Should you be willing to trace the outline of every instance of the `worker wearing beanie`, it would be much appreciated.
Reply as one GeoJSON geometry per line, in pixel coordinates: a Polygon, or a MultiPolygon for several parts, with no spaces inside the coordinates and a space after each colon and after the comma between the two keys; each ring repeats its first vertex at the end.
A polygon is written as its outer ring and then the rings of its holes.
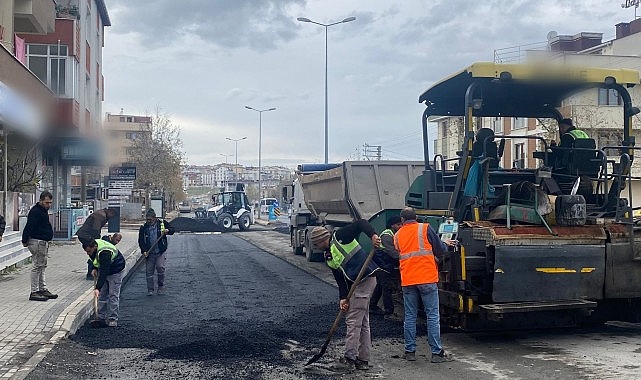
{"type": "Polygon", "coordinates": [[[372,227],[367,221],[361,219],[353,223],[338,229],[331,233],[324,227],[316,227],[311,231],[310,240],[315,248],[323,250],[326,263],[331,269],[339,289],[339,308],[345,312],[346,329],[345,354],[332,365],[332,369],[339,372],[351,372],[354,368],[367,371],[370,354],[371,342],[369,319],[369,304],[372,293],[376,285],[376,280],[373,275],[379,268],[373,261],[369,263],[363,278],[357,285],[350,299],[346,299],[350,288],[367,259],[368,253],[361,248],[356,238],[362,233],[370,237],[374,246],[379,248],[381,240],[372,227]]]}
{"type": "Polygon", "coordinates": [[[174,235],[174,228],[166,220],[157,218],[154,210],[151,208],[146,211],[146,223],[140,227],[139,232],[138,243],[142,253],[146,259],[146,267],[147,295],[152,296],[154,293],[154,272],[157,272],[157,293],[162,295],[165,291],[164,285],[165,275],[165,266],[166,260],[165,251],[167,250],[168,244],[166,235],[174,235]]]}

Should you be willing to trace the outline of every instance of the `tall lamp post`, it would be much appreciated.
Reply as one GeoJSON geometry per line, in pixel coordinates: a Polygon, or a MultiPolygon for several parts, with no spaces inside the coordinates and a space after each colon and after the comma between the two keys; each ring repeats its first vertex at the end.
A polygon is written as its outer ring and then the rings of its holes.
{"type": "Polygon", "coordinates": [[[220,155],[225,157],[225,172],[223,180],[223,186],[226,192],[227,189],[226,182],[226,180],[228,167],[227,166],[228,162],[227,158],[232,155],[223,154],[221,153],[220,155]]]}
{"type": "Polygon", "coordinates": [[[324,161],[327,165],[328,161],[328,76],[327,71],[328,61],[328,37],[327,39],[328,31],[328,27],[339,24],[353,21],[357,18],[353,17],[346,18],[341,21],[336,22],[328,24],[319,23],[303,17],[300,17],[296,19],[301,22],[312,23],[321,26],[325,27],[325,121],[325,159],[324,161]]]}
{"type": "Polygon", "coordinates": [[[238,148],[238,141],[241,141],[247,138],[248,137],[243,137],[238,139],[234,139],[227,137],[225,139],[235,142],[235,173],[236,187],[238,183],[238,155],[238,151],[237,146],[238,148]]]}
{"type": "MultiPolygon", "coordinates": [[[[261,148],[262,150],[262,113],[271,111],[276,110],[276,108],[272,108],[260,110],[246,105],[245,108],[251,110],[255,111],[259,113],[259,143],[258,166],[258,193],[259,203],[262,196],[261,192],[262,186],[262,178],[261,174],[262,170],[262,166],[261,161],[262,154],[261,148]]],[[[257,218],[261,219],[260,209],[257,218]]]]}

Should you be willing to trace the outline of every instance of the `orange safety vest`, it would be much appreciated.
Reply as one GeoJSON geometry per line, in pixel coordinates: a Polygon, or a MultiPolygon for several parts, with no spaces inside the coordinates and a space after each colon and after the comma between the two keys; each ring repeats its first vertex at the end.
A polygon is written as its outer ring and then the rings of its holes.
{"type": "Polygon", "coordinates": [[[406,286],[433,283],[438,283],[438,270],[432,248],[432,246],[428,240],[429,223],[410,223],[402,226],[395,235],[394,240],[395,245],[399,253],[399,266],[401,277],[401,285],[406,286]]]}

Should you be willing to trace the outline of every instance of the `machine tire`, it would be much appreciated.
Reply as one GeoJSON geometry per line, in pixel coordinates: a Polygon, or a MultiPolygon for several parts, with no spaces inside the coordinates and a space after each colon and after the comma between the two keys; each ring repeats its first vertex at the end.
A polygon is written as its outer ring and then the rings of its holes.
{"type": "Polygon", "coordinates": [[[243,214],[238,220],[238,225],[240,230],[243,231],[248,230],[250,227],[251,222],[249,217],[247,214],[243,214]]]}
{"type": "Polygon", "coordinates": [[[308,236],[306,236],[305,239],[305,255],[308,262],[320,262],[324,261],[322,253],[317,253],[313,250],[311,242],[308,236]]]}
{"type": "Polygon", "coordinates": [[[218,224],[222,229],[224,232],[230,231],[233,226],[233,218],[231,214],[227,213],[222,213],[218,218],[217,220],[218,224]]]}
{"type": "Polygon", "coordinates": [[[294,229],[290,229],[290,244],[291,244],[294,255],[303,255],[304,253],[304,247],[302,246],[296,246],[294,229]]]}

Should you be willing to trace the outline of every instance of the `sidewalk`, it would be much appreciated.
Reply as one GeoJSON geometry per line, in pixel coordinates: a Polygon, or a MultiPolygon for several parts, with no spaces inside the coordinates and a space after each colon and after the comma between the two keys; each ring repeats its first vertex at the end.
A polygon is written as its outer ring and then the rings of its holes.
{"type": "MultiPolygon", "coordinates": [[[[49,249],[48,265],[45,273],[47,286],[52,293],[58,294],[59,298],[44,302],[29,301],[31,264],[26,265],[12,273],[0,276],[0,379],[23,379],[42,359],[53,347],[57,341],[75,332],[91,315],[93,307],[92,281],[86,280],[87,256],[78,241],[74,243],[52,243],[49,249]]],[[[141,257],[137,243],[138,229],[126,227],[121,231],[123,238],[118,247],[127,260],[126,273],[130,272],[141,257]]]]}

